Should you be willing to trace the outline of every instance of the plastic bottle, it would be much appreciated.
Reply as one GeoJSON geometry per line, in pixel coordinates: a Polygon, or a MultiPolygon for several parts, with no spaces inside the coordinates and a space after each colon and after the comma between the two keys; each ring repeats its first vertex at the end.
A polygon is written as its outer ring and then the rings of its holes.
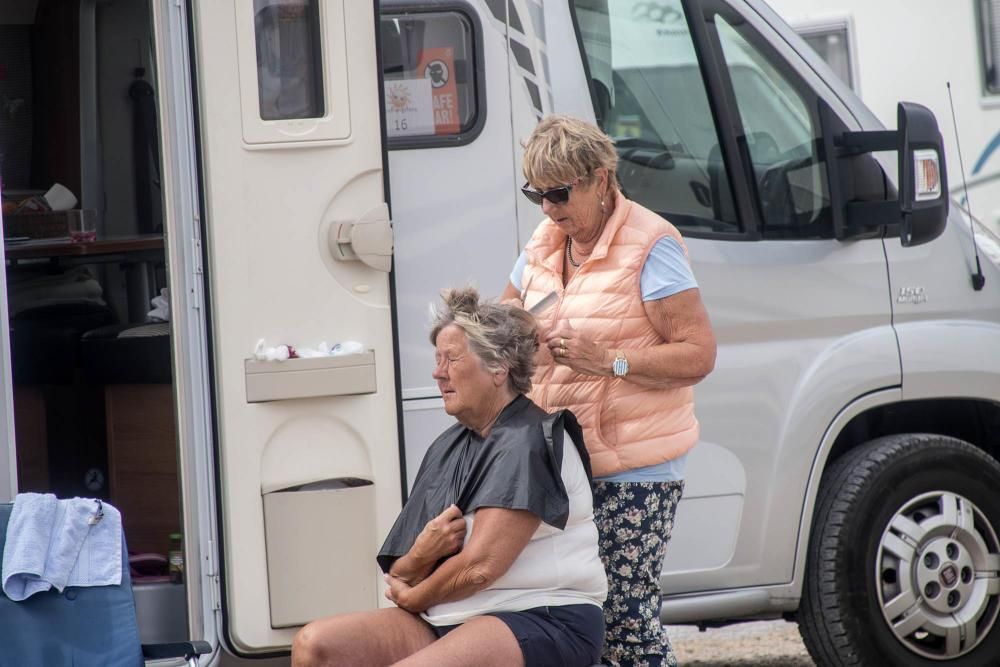
{"type": "Polygon", "coordinates": [[[170,548],[168,552],[169,575],[171,583],[180,584],[184,582],[184,556],[182,538],[182,533],[170,533],[170,548]]]}

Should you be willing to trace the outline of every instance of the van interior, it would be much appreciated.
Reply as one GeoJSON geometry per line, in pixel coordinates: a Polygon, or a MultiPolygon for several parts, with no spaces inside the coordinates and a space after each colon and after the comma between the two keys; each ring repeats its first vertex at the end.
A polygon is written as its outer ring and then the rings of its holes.
{"type": "Polygon", "coordinates": [[[182,542],[170,336],[169,276],[165,265],[153,47],[149,3],[126,0],[5,0],[0,6],[0,148],[7,292],[3,304],[9,315],[19,491],[102,498],[121,510],[143,642],[181,641],[187,636],[183,574],[169,566],[168,554],[182,542]]]}

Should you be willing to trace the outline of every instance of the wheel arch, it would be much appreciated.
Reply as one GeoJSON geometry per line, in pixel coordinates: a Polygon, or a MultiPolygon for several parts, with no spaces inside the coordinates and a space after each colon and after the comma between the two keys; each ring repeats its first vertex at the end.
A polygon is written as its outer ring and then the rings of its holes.
{"type": "Polygon", "coordinates": [[[815,506],[823,474],[830,466],[847,453],[864,444],[879,437],[908,433],[926,433],[953,437],[967,442],[1000,460],[1000,402],[976,397],[958,398],[927,398],[905,401],[898,387],[868,394],[859,398],[844,408],[830,424],[815,455],[801,514],[796,549],[793,580],[787,594],[796,599],[801,599],[807,553],[815,506]]]}
{"type": "Polygon", "coordinates": [[[848,451],[864,443],[879,437],[907,433],[924,433],[948,436],[966,441],[996,458],[1000,457],[1000,402],[976,398],[936,398],[932,399],[907,400],[876,406],[854,416],[837,434],[824,465],[824,469],[848,451]]]}

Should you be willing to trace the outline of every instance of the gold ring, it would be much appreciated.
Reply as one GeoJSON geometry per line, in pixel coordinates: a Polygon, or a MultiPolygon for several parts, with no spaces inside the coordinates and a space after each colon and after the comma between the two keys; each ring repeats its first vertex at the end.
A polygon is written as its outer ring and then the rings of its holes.
{"type": "Polygon", "coordinates": [[[561,346],[560,349],[560,356],[565,356],[567,352],[567,348],[565,346],[561,346]]]}
{"type": "Polygon", "coordinates": [[[564,351],[566,348],[565,344],[565,340],[564,338],[560,338],[560,346],[564,351]]]}

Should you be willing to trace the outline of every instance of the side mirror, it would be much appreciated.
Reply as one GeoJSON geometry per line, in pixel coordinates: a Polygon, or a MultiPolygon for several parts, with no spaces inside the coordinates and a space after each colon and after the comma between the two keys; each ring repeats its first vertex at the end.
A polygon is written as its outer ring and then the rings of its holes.
{"type": "Polygon", "coordinates": [[[936,238],[944,231],[948,215],[949,201],[947,194],[945,164],[942,136],[933,113],[925,107],[914,103],[900,102],[897,109],[897,123],[899,139],[900,206],[902,217],[900,235],[902,246],[921,245],[936,238]]]}
{"type": "Polygon", "coordinates": [[[824,142],[828,155],[845,158],[876,151],[896,151],[898,155],[899,199],[889,201],[845,201],[844,188],[839,177],[840,169],[829,163],[831,195],[834,201],[834,225],[836,238],[843,240],[864,237],[874,229],[894,224],[899,226],[902,246],[913,246],[931,241],[942,233],[946,225],[949,205],[943,142],[935,117],[929,109],[916,103],[900,102],[897,108],[897,130],[863,131],[845,131],[838,133],[835,128],[843,126],[828,107],[821,105],[821,115],[824,128],[824,142]]]}

